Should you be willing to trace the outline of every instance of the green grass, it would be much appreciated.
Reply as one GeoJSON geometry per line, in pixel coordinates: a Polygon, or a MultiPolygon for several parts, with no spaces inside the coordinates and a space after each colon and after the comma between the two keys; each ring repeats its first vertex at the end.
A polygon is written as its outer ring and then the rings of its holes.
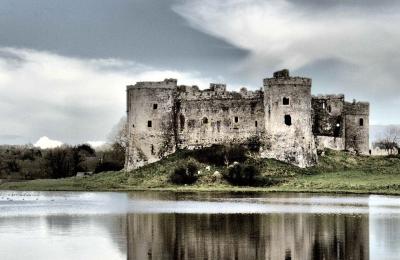
{"type": "Polygon", "coordinates": [[[222,172],[226,171],[226,167],[209,165],[199,162],[201,174],[196,184],[179,186],[172,184],[169,180],[169,175],[178,165],[187,161],[190,157],[189,153],[179,152],[160,161],[128,173],[124,172],[106,172],[87,177],[76,177],[61,179],[47,179],[19,182],[7,182],[0,185],[0,189],[7,190],[49,190],[78,191],[108,191],[151,190],[194,191],[252,191],[275,192],[281,191],[300,192],[362,193],[387,194],[400,194],[400,157],[377,157],[357,156],[343,152],[327,151],[325,156],[321,156],[318,166],[306,169],[300,169],[294,166],[274,160],[266,159],[248,159],[248,163],[255,165],[260,171],[262,175],[272,179],[276,184],[264,187],[239,187],[233,186],[223,180],[215,180],[212,175],[216,171],[222,172]],[[207,165],[211,167],[210,171],[206,170],[207,165]]]}

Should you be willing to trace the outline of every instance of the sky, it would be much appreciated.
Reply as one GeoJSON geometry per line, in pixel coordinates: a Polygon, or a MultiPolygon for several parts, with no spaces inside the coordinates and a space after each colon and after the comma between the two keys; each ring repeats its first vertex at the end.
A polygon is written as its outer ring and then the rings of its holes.
{"type": "Polygon", "coordinates": [[[2,0],[0,13],[0,144],[15,144],[34,143],[41,138],[73,144],[106,141],[112,128],[126,113],[126,86],[142,80],[162,80],[166,78],[178,78],[178,83],[195,85],[206,88],[210,82],[226,83],[232,91],[244,86],[250,89],[259,89],[262,85],[262,79],[271,76],[274,71],[287,67],[293,75],[311,77],[313,81],[312,94],[344,93],[349,101],[355,99],[371,102],[371,125],[400,124],[400,90],[398,77],[400,65],[400,2],[393,0],[374,1],[366,0],[181,0],[2,0]]]}

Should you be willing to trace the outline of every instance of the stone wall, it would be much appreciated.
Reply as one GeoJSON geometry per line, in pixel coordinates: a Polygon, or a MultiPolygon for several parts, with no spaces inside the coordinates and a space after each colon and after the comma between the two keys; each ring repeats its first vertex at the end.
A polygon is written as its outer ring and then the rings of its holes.
{"type": "Polygon", "coordinates": [[[252,92],[242,89],[240,93],[234,92],[228,92],[222,84],[217,89],[215,84],[211,84],[210,89],[201,91],[193,88],[181,87],[179,92],[178,101],[179,107],[177,116],[179,133],[178,137],[179,141],[178,148],[194,148],[208,146],[213,144],[232,143],[241,143],[246,141],[249,137],[260,136],[264,130],[264,126],[263,121],[264,117],[263,94],[261,91],[252,92]]]}

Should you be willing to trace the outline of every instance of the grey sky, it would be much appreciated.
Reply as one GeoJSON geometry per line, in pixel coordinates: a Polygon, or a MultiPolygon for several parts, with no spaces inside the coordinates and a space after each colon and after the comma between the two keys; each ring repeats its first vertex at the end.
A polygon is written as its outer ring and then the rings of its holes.
{"type": "Polygon", "coordinates": [[[371,124],[399,123],[400,93],[397,76],[400,63],[400,31],[396,28],[400,21],[400,2],[392,0],[377,1],[367,0],[333,1],[322,0],[233,0],[229,1],[207,0],[31,0],[2,0],[0,7],[0,121],[0,143],[19,143],[34,142],[40,137],[45,135],[64,142],[75,143],[93,140],[105,140],[108,132],[125,112],[125,86],[137,80],[159,80],[169,76],[180,77],[181,82],[200,84],[205,88],[208,81],[223,81],[235,88],[245,85],[251,88],[260,88],[263,77],[270,76],[274,70],[287,67],[295,74],[313,77],[313,93],[345,93],[349,100],[353,98],[371,101],[371,124]]]}

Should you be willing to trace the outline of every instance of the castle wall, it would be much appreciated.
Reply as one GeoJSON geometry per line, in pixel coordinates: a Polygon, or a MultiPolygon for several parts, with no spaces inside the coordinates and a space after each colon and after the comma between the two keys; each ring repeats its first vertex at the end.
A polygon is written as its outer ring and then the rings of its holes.
{"type": "Polygon", "coordinates": [[[254,92],[243,90],[239,93],[233,92],[227,92],[223,86],[218,89],[214,89],[212,84],[212,88],[203,91],[188,89],[180,90],[179,97],[180,108],[178,112],[178,124],[179,148],[193,148],[225,143],[244,143],[249,137],[256,136],[260,136],[264,129],[263,121],[264,117],[263,95],[261,91],[254,92]]]}
{"type": "Polygon", "coordinates": [[[344,95],[327,95],[311,96],[311,78],[291,77],[286,69],[275,73],[273,78],[264,79],[264,91],[248,91],[244,88],[237,92],[227,92],[225,84],[211,84],[209,89],[201,90],[196,86],[178,86],[176,79],[168,79],[158,82],[139,82],[132,86],[127,86],[127,105],[129,142],[126,157],[126,169],[131,170],[156,161],[178,149],[192,149],[210,146],[216,144],[244,143],[251,137],[259,137],[261,144],[261,157],[272,158],[304,167],[313,166],[317,161],[317,149],[322,150],[326,148],[338,150],[348,150],[363,154],[369,154],[369,104],[364,102],[344,102],[344,95]]]}
{"type": "Polygon", "coordinates": [[[174,128],[173,113],[175,96],[176,80],[167,80],[160,82],[139,82],[133,86],[128,86],[127,92],[128,112],[128,128],[129,142],[126,163],[126,167],[128,170],[140,167],[148,163],[154,162],[166,155],[175,151],[174,128]]]}
{"type": "Polygon", "coordinates": [[[265,128],[264,149],[262,156],[268,158],[273,158],[294,164],[300,167],[306,167],[316,164],[317,157],[314,137],[312,133],[311,104],[311,79],[298,77],[289,77],[288,72],[282,75],[278,74],[274,74],[274,78],[264,79],[265,128]]]}
{"type": "Polygon", "coordinates": [[[365,102],[352,102],[354,103],[345,102],[344,110],[345,116],[345,126],[346,150],[354,151],[360,154],[367,155],[369,154],[369,103],[365,102]]]}

